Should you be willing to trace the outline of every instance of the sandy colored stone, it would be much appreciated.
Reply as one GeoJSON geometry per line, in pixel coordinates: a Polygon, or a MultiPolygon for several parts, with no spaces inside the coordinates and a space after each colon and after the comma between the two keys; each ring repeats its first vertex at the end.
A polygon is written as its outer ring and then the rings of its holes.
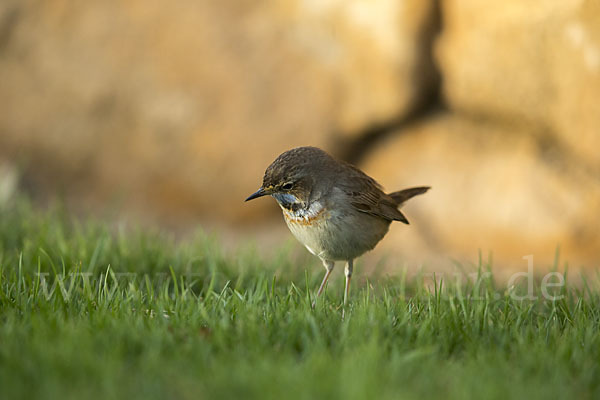
{"type": "Polygon", "coordinates": [[[500,127],[449,115],[442,115],[397,133],[376,147],[363,165],[365,171],[380,181],[389,192],[415,185],[429,185],[433,188],[426,194],[408,202],[403,210],[412,225],[393,224],[389,234],[380,244],[380,251],[392,251],[418,263],[425,262],[433,255],[444,255],[446,264],[449,259],[476,261],[480,250],[485,258],[492,252],[495,265],[500,267],[513,266],[527,268],[523,256],[533,255],[537,267],[546,269],[553,264],[556,248],[560,248],[561,260],[570,262],[571,267],[600,265],[600,181],[574,160],[553,153],[544,148],[531,132],[514,127],[500,127]]]}
{"type": "Polygon", "coordinates": [[[600,157],[596,156],[600,145],[600,3],[595,0],[539,0],[529,1],[511,0],[493,3],[476,0],[443,0],[442,5],[444,31],[437,45],[437,56],[443,77],[443,90],[445,97],[453,109],[471,114],[511,121],[515,120],[534,124],[545,130],[549,139],[558,141],[593,168],[600,168],[600,157]]]}
{"type": "Polygon", "coordinates": [[[411,0],[343,1],[211,1],[189,2],[102,1],[78,2],[59,0],[50,2],[14,0],[0,4],[0,94],[3,109],[0,115],[0,152],[28,168],[27,177],[50,188],[91,198],[102,204],[133,205],[135,210],[152,210],[169,216],[204,217],[235,222],[240,218],[265,212],[261,204],[242,206],[243,199],[260,185],[263,172],[270,161],[290,147],[311,144],[335,149],[335,135],[353,135],[368,126],[402,115],[414,106],[425,87],[432,83],[420,46],[431,29],[432,1],[411,0]]]}

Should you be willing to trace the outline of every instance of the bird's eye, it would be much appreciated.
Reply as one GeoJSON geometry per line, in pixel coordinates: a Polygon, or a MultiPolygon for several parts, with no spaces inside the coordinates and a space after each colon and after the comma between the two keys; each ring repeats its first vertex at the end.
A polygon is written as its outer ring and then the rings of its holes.
{"type": "Polygon", "coordinates": [[[291,190],[293,186],[293,183],[291,182],[287,182],[289,183],[285,183],[281,188],[284,190],[291,190]]]}

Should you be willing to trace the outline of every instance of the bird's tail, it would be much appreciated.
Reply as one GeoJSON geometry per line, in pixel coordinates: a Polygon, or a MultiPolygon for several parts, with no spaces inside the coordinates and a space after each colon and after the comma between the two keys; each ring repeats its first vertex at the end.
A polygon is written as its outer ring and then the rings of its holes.
{"type": "Polygon", "coordinates": [[[425,193],[431,188],[427,186],[422,187],[414,187],[391,193],[388,195],[397,203],[397,207],[401,207],[406,201],[413,197],[425,193]]]}

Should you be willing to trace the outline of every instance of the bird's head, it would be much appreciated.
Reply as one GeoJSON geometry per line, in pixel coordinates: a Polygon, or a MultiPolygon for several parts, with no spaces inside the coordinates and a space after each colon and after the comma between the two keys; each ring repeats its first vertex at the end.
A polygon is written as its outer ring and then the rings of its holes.
{"type": "Polygon", "coordinates": [[[284,208],[291,208],[291,205],[300,203],[307,204],[319,176],[323,171],[323,162],[332,160],[331,156],[319,149],[314,147],[300,147],[282,153],[266,170],[263,179],[262,186],[256,192],[249,196],[246,200],[247,201],[266,195],[272,195],[284,208]]]}

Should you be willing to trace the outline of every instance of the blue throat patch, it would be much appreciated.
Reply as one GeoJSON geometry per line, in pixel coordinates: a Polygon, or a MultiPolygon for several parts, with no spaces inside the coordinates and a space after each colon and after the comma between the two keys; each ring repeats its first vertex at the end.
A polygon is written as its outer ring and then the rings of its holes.
{"type": "Polygon", "coordinates": [[[278,193],[271,195],[282,207],[295,212],[300,208],[302,204],[294,195],[285,193],[278,193]]]}

